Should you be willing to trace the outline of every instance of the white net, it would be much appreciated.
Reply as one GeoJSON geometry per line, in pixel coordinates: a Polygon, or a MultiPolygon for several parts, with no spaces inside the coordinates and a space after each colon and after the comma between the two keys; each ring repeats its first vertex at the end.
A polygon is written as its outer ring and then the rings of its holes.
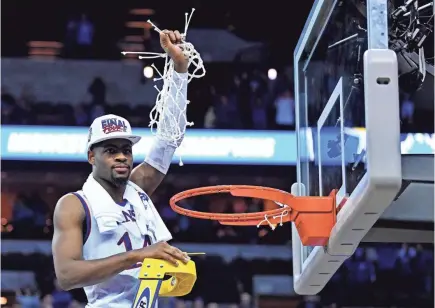
{"type": "MultiPolygon", "coordinates": [[[[291,209],[289,206],[275,201],[276,204],[280,206],[283,210],[279,215],[270,216],[274,219],[279,218],[280,218],[279,226],[283,226],[283,218],[291,213],[291,209]]],[[[258,228],[265,222],[267,222],[269,226],[272,230],[275,230],[277,225],[274,224],[270,222],[269,218],[271,217],[266,214],[264,215],[264,219],[257,224],[257,228],[258,228]]]]}
{"type": "MultiPolygon", "coordinates": [[[[138,54],[139,59],[162,58],[166,59],[162,74],[153,63],[152,67],[160,77],[154,79],[154,81],[162,80],[163,82],[161,89],[156,85],[154,86],[158,92],[155,105],[150,113],[150,124],[151,132],[172,145],[178,147],[182,142],[187,126],[193,126],[195,123],[187,121],[186,112],[187,106],[189,102],[183,93],[183,88],[194,78],[202,78],[205,74],[205,70],[203,62],[199,53],[192,44],[186,41],[187,31],[194,10],[193,8],[191,14],[185,13],[185,24],[184,33],[181,34],[182,38],[182,43],[177,46],[181,49],[188,60],[188,72],[186,80],[179,82],[182,77],[174,70],[174,63],[167,53],[139,52],[122,52],[122,54],[138,54]]],[[[148,21],[158,33],[163,32],[149,20],[148,21]]]]}

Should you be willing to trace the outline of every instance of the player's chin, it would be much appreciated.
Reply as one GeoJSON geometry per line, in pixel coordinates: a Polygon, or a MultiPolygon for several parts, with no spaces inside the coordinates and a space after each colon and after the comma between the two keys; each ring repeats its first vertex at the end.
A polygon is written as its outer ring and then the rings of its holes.
{"type": "Polygon", "coordinates": [[[123,178],[127,179],[129,178],[131,173],[130,171],[126,172],[118,172],[114,170],[113,173],[113,177],[116,178],[122,179],[123,178]]]}
{"type": "Polygon", "coordinates": [[[131,172],[129,171],[130,172],[121,173],[117,172],[114,170],[112,174],[112,178],[114,183],[120,185],[124,185],[128,182],[130,175],[131,172]]]}

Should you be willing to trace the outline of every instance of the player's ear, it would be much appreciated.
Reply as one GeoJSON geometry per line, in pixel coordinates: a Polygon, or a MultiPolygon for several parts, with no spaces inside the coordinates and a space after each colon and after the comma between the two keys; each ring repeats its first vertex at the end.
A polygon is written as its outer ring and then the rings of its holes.
{"type": "Polygon", "coordinates": [[[95,155],[93,151],[92,150],[88,150],[88,162],[92,165],[96,164],[95,163],[95,155]]]}

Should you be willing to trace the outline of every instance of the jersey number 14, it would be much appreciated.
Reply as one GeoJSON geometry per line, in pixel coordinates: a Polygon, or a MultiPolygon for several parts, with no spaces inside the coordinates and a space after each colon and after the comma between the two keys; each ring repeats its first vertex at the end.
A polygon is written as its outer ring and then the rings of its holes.
{"type": "MultiPolygon", "coordinates": [[[[130,237],[128,232],[125,232],[122,237],[121,237],[117,243],[118,246],[123,244],[126,250],[126,251],[130,251],[133,250],[133,249],[130,237]]],[[[152,244],[151,242],[151,238],[147,235],[145,235],[144,240],[143,247],[146,247],[152,244]]]]}

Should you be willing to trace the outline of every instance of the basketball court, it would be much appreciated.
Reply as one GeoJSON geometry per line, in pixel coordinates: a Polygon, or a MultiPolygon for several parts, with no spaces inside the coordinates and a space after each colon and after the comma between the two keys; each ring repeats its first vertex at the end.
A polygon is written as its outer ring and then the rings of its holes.
{"type": "Polygon", "coordinates": [[[294,69],[296,112],[296,126],[298,142],[297,183],[292,186],[292,194],[300,196],[327,196],[335,189],[339,190],[336,197],[337,219],[326,246],[303,246],[294,223],[292,237],[294,288],[298,294],[306,295],[318,293],[348,257],[354,253],[360,242],[433,242],[434,165],[432,156],[402,156],[400,146],[400,131],[398,69],[396,53],[388,49],[388,14],[387,0],[367,0],[367,7],[360,1],[317,0],[313,6],[294,53],[294,69]]]}

